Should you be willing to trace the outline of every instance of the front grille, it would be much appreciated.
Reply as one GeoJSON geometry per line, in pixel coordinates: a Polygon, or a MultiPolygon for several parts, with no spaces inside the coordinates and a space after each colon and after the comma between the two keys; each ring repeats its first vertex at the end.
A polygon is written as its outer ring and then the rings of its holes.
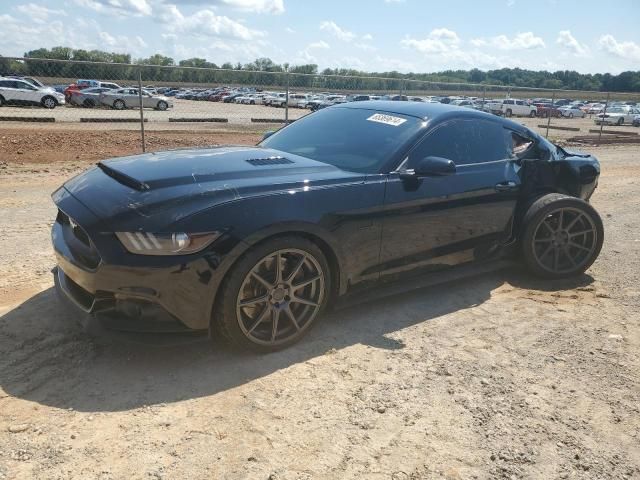
{"type": "Polygon", "coordinates": [[[77,224],[75,220],[59,209],[56,220],[62,227],[64,238],[69,250],[77,261],[88,268],[93,269],[97,267],[100,262],[100,256],[84,229],[77,224]]]}
{"type": "Polygon", "coordinates": [[[255,166],[277,165],[280,164],[290,164],[294,162],[284,157],[278,156],[274,156],[271,157],[251,159],[245,160],[249,163],[255,166]]]}

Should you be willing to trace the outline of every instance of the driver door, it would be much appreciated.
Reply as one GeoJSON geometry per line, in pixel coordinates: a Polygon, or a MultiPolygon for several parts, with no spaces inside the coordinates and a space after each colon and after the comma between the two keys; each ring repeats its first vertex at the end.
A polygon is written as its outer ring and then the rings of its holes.
{"type": "Polygon", "coordinates": [[[396,273],[420,267],[436,269],[476,260],[487,256],[510,237],[512,219],[520,186],[520,180],[517,174],[518,165],[511,159],[511,135],[497,122],[473,119],[469,120],[453,120],[435,128],[411,151],[402,168],[411,169],[422,159],[431,155],[455,161],[456,171],[452,175],[404,178],[397,172],[389,173],[386,186],[380,264],[381,275],[396,273]]]}

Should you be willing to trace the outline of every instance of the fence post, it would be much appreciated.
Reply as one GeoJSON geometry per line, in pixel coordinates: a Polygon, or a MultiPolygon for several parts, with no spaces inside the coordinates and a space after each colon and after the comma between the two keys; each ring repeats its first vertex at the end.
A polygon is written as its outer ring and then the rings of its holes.
{"type": "Polygon", "coordinates": [[[482,109],[483,113],[485,111],[486,97],[486,86],[483,86],[482,101],[482,109]]]}
{"type": "Polygon", "coordinates": [[[142,91],[142,82],[141,77],[142,67],[138,71],[138,76],[139,98],[139,106],[140,120],[141,136],[142,152],[145,153],[146,151],[145,135],[144,122],[143,104],[142,91]]]}
{"type": "Polygon", "coordinates": [[[607,92],[607,98],[606,100],[604,109],[602,113],[602,117],[600,125],[600,129],[598,143],[600,143],[604,124],[604,114],[605,116],[607,110],[610,97],[610,92],[607,92]]]}
{"type": "Polygon", "coordinates": [[[286,93],[285,100],[286,98],[285,105],[285,126],[288,125],[289,121],[289,82],[290,84],[289,71],[287,67],[286,74],[286,93]]]}
{"type": "MultiPolygon", "coordinates": [[[[545,138],[548,138],[549,127],[551,119],[552,113],[551,109],[548,113],[548,120],[547,125],[545,138]]],[[[555,99],[555,91],[552,96],[551,108],[553,108],[554,103],[555,99]]]]}

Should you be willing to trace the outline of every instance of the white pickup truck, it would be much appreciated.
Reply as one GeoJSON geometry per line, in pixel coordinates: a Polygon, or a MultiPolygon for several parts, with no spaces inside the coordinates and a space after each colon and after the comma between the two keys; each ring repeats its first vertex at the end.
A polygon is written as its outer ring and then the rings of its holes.
{"type": "Polygon", "coordinates": [[[522,116],[535,117],[537,113],[537,108],[533,105],[529,105],[524,100],[510,99],[505,99],[503,100],[494,100],[486,102],[485,109],[495,114],[507,117],[516,116],[522,116]]]}

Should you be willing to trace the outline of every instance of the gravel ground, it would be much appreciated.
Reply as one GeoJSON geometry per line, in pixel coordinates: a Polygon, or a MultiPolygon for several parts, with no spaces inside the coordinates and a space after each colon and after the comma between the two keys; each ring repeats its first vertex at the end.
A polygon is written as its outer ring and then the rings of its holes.
{"type": "MultiPolygon", "coordinates": [[[[82,331],[56,303],[49,270],[54,264],[48,233],[55,211],[48,194],[62,182],[101,157],[136,150],[135,139],[118,144],[106,133],[84,138],[81,131],[52,149],[45,140],[20,154],[6,154],[15,131],[0,131],[0,246],[0,479],[147,479],[202,478],[225,479],[556,479],[640,479],[640,150],[637,145],[592,148],[604,168],[593,202],[605,221],[606,239],[600,258],[582,278],[560,282],[538,282],[516,268],[370,302],[330,314],[300,344],[279,353],[260,356],[234,353],[196,337],[92,336],[82,331]]],[[[256,134],[158,135],[156,148],[223,142],[255,143],[256,134]]]]}

